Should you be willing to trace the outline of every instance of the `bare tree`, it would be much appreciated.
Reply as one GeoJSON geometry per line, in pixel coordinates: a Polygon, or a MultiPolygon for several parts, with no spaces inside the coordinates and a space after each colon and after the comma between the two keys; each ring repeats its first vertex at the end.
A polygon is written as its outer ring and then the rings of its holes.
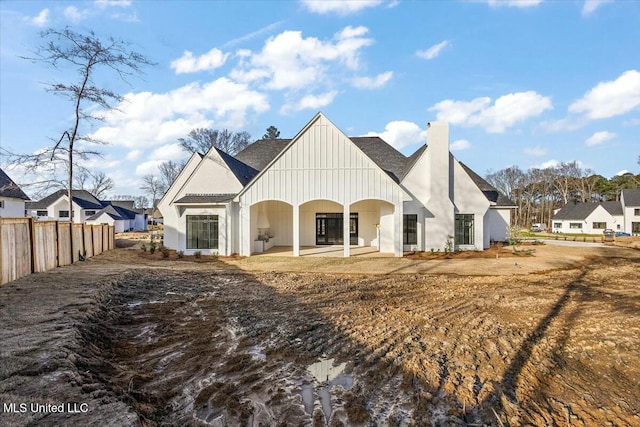
{"type": "Polygon", "coordinates": [[[179,164],[170,160],[162,163],[159,165],[161,186],[162,186],[162,193],[165,193],[176,179],[178,175],[185,165],[186,164],[179,164]]]}
{"type": "Polygon", "coordinates": [[[187,137],[178,139],[182,148],[189,153],[205,153],[214,146],[223,151],[229,154],[234,155],[241,151],[248,146],[251,138],[250,134],[244,131],[240,132],[232,132],[227,129],[219,130],[214,129],[198,128],[191,131],[187,137]]]}
{"type": "Polygon", "coordinates": [[[98,199],[102,199],[105,194],[114,187],[114,181],[103,172],[92,173],[85,168],[80,167],[74,175],[75,188],[88,191],[95,197],[98,199]]]}
{"type": "Polygon", "coordinates": [[[149,174],[142,177],[143,182],[140,188],[146,192],[151,196],[151,203],[154,210],[155,210],[159,197],[162,193],[162,182],[158,177],[154,175],[149,174]]]}
{"type": "Polygon", "coordinates": [[[140,196],[134,197],[133,196],[130,198],[134,200],[134,206],[139,209],[146,209],[148,206],[148,201],[147,197],[143,196],[140,196]]]}
{"type": "Polygon", "coordinates": [[[149,59],[128,47],[127,43],[111,37],[105,40],[100,39],[93,31],[85,35],[66,28],[62,30],[50,29],[41,34],[45,42],[34,51],[34,56],[24,58],[34,62],[43,63],[63,73],[63,79],[74,71],[77,75],[77,81],[69,83],[64,80],[46,83],[47,90],[68,99],[73,106],[73,119],[69,128],[63,130],[58,138],[52,139],[56,144],[32,154],[19,154],[6,152],[13,161],[25,165],[30,171],[45,170],[56,175],[62,167],[66,176],[66,186],[68,190],[69,210],[72,214],[72,189],[74,181],[74,168],[76,162],[100,154],[95,150],[87,147],[92,144],[104,144],[104,142],[92,138],[86,133],[90,122],[101,119],[98,109],[113,110],[122,97],[110,89],[98,86],[93,78],[99,73],[102,81],[105,77],[104,71],[111,72],[121,80],[127,82],[127,77],[136,74],[141,74],[141,66],[153,64],[149,59]],[[77,144],[83,141],[87,144],[77,144]]]}

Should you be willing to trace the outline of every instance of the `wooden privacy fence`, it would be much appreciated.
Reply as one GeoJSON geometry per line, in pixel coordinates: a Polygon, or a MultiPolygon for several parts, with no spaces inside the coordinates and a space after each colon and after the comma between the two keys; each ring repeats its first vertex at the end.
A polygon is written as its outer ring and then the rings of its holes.
{"type": "Polygon", "coordinates": [[[0,218],[0,259],[1,285],[34,272],[42,272],[60,266],[69,265],[78,261],[81,257],[90,257],[115,248],[115,234],[113,226],[102,225],[71,224],[66,222],[50,221],[35,221],[31,218],[0,218]]]}

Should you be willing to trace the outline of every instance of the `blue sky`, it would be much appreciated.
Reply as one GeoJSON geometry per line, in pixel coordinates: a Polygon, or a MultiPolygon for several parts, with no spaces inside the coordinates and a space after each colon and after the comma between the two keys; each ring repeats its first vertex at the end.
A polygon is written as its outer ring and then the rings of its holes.
{"type": "MultiPolygon", "coordinates": [[[[453,154],[481,174],[516,164],[524,169],[575,160],[608,178],[624,170],[638,173],[637,159],[640,154],[640,2],[636,1],[343,1],[169,2],[100,0],[96,1],[0,2],[0,142],[4,148],[30,153],[50,144],[69,125],[73,106],[45,91],[42,82],[69,78],[69,74],[21,59],[40,43],[39,31],[51,27],[72,29],[122,38],[158,64],[127,85],[100,74],[98,82],[127,96],[120,113],[106,114],[106,120],[88,131],[111,144],[101,148],[104,157],[87,165],[110,175],[117,184],[112,194],[138,194],[142,175],[156,173],[159,162],[184,158],[175,141],[197,126],[248,131],[257,140],[270,125],[275,125],[284,137],[292,137],[320,110],[350,137],[376,133],[407,155],[424,143],[427,121],[449,120],[453,154]]],[[[22,183],[31,180],[5,164],[11,177],[22,183]]]]}

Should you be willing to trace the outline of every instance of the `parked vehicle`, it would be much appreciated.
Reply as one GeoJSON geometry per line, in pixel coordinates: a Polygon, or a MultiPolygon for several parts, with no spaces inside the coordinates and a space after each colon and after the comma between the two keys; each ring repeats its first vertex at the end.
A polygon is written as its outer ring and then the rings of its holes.
{"type": "Polygon", "coordinates": [[[630,237],[631,235],[630,233],[622,232],[619,231],[615,233],[616,238],[617,237],[630,237]]]}

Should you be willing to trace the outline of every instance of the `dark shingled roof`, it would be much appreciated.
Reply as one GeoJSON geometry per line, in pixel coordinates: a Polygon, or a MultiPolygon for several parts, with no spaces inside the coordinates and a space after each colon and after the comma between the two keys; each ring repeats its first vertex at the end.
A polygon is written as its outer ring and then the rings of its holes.
{"type": "Polygon", "coordinates": [[[0,196],[9,198],[13,198],[25,200],[31,200],[14,181],[0,168],[0,196]]]}
{"type": "Polygon", "coordinates": [[[259,173],[257,170],[221,150],[216,148],[217,151],[223,160],[234,174],[241,184],[244,186],[259,173]]]}
{"type": "Polygon", "coordinates": [[[257,171],[260,171],[266,167],[291,141],[291,139],[264,139],[256,141],[248,146],[242,151],[235,156],[236,159],[251,167],[257,171]]]}
{"type": "Polygon", "coordinates": [[[625,206],[640,206],[640,188],[636,188],[634,189],[623,189],[622,192],[625,204],[625,206]]]}
{"type": "Polygon", "coordinates": [[[386,142],[376,135],[369,137],[350,137],[351,141],[359,148],[375,163],[391,177],[395,181],[399,183],[404,174],[407,162],[407,158],[386,142]]]}
{"type": "Polygon", "coordinates": [[[514,202],[507,197],[501,193],[494,187],[484,179],[478,175],[472,170],[462,162],[459,162],[462,167],[468,175],[476,185],[483,193],[488,200],[494,203],[498,206],[516,206],[514,202]]]}
{"type": "Polygon", "coordinates": [[[621,202],[617,201],[612,201],[610,202],[601,202],[597,203],[593,202],[585,203],[570,203],[561,208],[552,218],[554,220],[585,220],[598,206],[602,206],[606,210],[612,215],[623,215],[621,202]]]}
{"type": "MultiPolygon", "coordinates": [[[[396,182],[399,183],[426,149],[427,145],[421,146],[408,158],[377,136],[367,137],[350,137],[351,141],[396,182]]],[[[256,174],[267,166],[291,141],[291,139],[273,139],[269,140],[257,140],[235,156],[237,159],[256,170],[256,174]]],[[[464,164],[460,163],[463,168],[489,201],[493,202],[497,206],[515,206],[514,202],[510,200],[464,164]]]]}
{"type": "MultiPolygon", "coordinates": [[[[72,197],[74,202],[83,209],[94,209],[99,210],[103,208],[101,202],[87,191],[85,190],[72,190],[72,197]]],[[[36,202],[31,202],[26,205],[27,209],[45,209],[61,197],[67,195],[67,190],[63,189],[55,192],[36,202]]]]}
{"type": "Polygon", "coordinates": [[[136,212],[130,210],[120,206],[114,205],[108,205],[102,209],[95,214],[87,218],[87,220],[94,220],[106,213],[108,215],[112,218],[116,220],[131,220],[135,219],[136,212]]]}
{"type": "Polygon", "coordinates": [[[228,194],[188,194],[179,199],[174,202],[176,204],[205,204],[222,203],[231,201],[237,194],[228,194]]]}

